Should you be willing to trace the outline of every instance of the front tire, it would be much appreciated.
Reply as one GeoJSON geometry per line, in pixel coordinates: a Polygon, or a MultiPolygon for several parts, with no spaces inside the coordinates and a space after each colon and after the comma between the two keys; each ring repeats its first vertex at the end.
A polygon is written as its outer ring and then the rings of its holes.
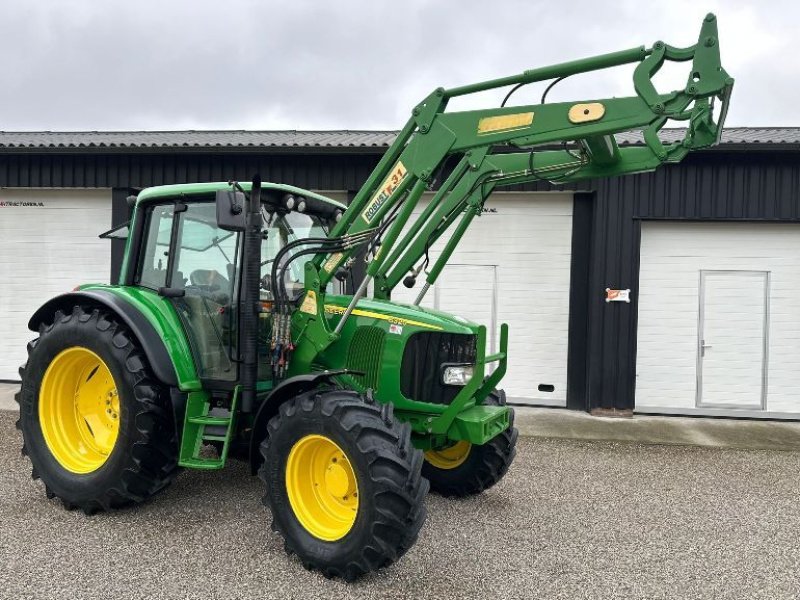
{"type": "Polygon", "coordinates": [[[28,344],[28,361],[20,370],[22,386],[16,398],[20,406],[20,418],[16,425],[23,435],[22,453],[31,459],[33,478],[44,481],[47,496],[60,498],[66,509],[80,508],[88,514],[143,501],[166,487],[177,474],[177,436],[165,391],[153,377],[143,352],[129,331],[112,316],[99,310],[76,306],[68,313],[57,310],[51,323],[40,326],[39,338],[28,344]]]}
{"type": "Polygon", "coordinates": [[[424,501],[429,485],[420,475],[424,456],[411,445],[409,426],[394,419],[391,405],[378,406],[356,392],[344,390],[316,390],[292,398],[280,406],[279,413],[268,423],[268,436],[259,447],[264,460],[258,474],[268,487],[264,502],[272,512],[272,529],[283,536],[287,552],[297,554],[306,568],[319,570],[327,577],[340,577],[348,581],[395,562],[414,544],[426,516],[424,501]]]}
{"type": "MultiPolygon", "coordinates": [[[[485,444],[478,446],[465,441],[458,442],[446,448],[426,451],[422,474],[429,480],[431,490],[445,496],[462,497],[480,493],[493,486],[504,477],[515,456],[518,431],[513,425],[513,412],[510,427],[485,444]]],[[[506,404],[505,391],[495,389],[484,401],[485,405],[502,406],[506,404]]]]}

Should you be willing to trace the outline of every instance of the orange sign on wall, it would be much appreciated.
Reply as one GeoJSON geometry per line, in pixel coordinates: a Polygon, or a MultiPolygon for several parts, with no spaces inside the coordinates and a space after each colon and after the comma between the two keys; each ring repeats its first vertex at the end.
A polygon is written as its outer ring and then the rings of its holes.
{"type": "Polygon", "coordinates": [[[630,303],[630,289],[614,289],[606,288],[606,295],[605,302],[623,302],[630,303]]]}

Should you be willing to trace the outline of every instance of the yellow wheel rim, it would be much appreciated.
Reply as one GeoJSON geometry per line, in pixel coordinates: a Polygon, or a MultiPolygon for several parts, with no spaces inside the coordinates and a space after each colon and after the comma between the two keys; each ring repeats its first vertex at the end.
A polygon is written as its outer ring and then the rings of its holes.
{"type": "Polygon", "coordinates": [[[286,466],[286,486],[291,507],[298,520],[311,535],[325,541],[336,541],[346,536],[355,523],[359,505],[357,479],[349,460],[340,447],[330,439],[321,435],[308,435],[297,441],[289,453],[286,466]]]}
{"type": "Polygon", "coordinates": [[[120,405],[116,384],[107,365],[97,354],[83,347],[72,347],[61,352],[50,363],[42,380],[39,395],[39,421],[45,442],[52,455],[62,467],[73,473],[84,474],[94,472],[105,463],[114,448],[119,433],[120,405]]]}
{"type": "Polygon", "coordinates": [[[439,450],[429,450],[425,452],[425,459],[428,463],[437,468],[448,470],[456,468],[464,463],[468,457],[472,446],[471,443],[465,440],[457,441],[453,446],[439,450]]]}

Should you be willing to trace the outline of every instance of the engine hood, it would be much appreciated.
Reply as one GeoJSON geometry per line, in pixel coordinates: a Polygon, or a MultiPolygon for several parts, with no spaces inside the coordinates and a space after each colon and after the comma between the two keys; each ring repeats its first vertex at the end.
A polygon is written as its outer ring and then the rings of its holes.
{"type": "MultiPolygon", "coordinates": [[[[363,299],[358,302],[352,315],[362,318],[371,318],[419,328],[423,330],[442,331],[453,333],[476,334],[479,327],[477,323],[470,321],[459,316],[436,310],[398,302],[372,299],[363,299]]],[[[325,302],[325,312],[334,314],[342,312],[350,303],[352,296],[346,295],[327,295],[325,302]]]]}

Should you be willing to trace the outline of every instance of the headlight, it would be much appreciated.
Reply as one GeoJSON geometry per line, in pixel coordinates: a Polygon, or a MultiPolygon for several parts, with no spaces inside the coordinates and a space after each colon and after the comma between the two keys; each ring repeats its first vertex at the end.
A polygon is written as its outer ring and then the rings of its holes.
{"type": "Polygon", "coordinates": [[[467,384],[472,378],[474,371],[473,365],[455,365],[445,367],[443,370],[442,380],[445,385],[457,385],[462,386],[467,384]]]}

